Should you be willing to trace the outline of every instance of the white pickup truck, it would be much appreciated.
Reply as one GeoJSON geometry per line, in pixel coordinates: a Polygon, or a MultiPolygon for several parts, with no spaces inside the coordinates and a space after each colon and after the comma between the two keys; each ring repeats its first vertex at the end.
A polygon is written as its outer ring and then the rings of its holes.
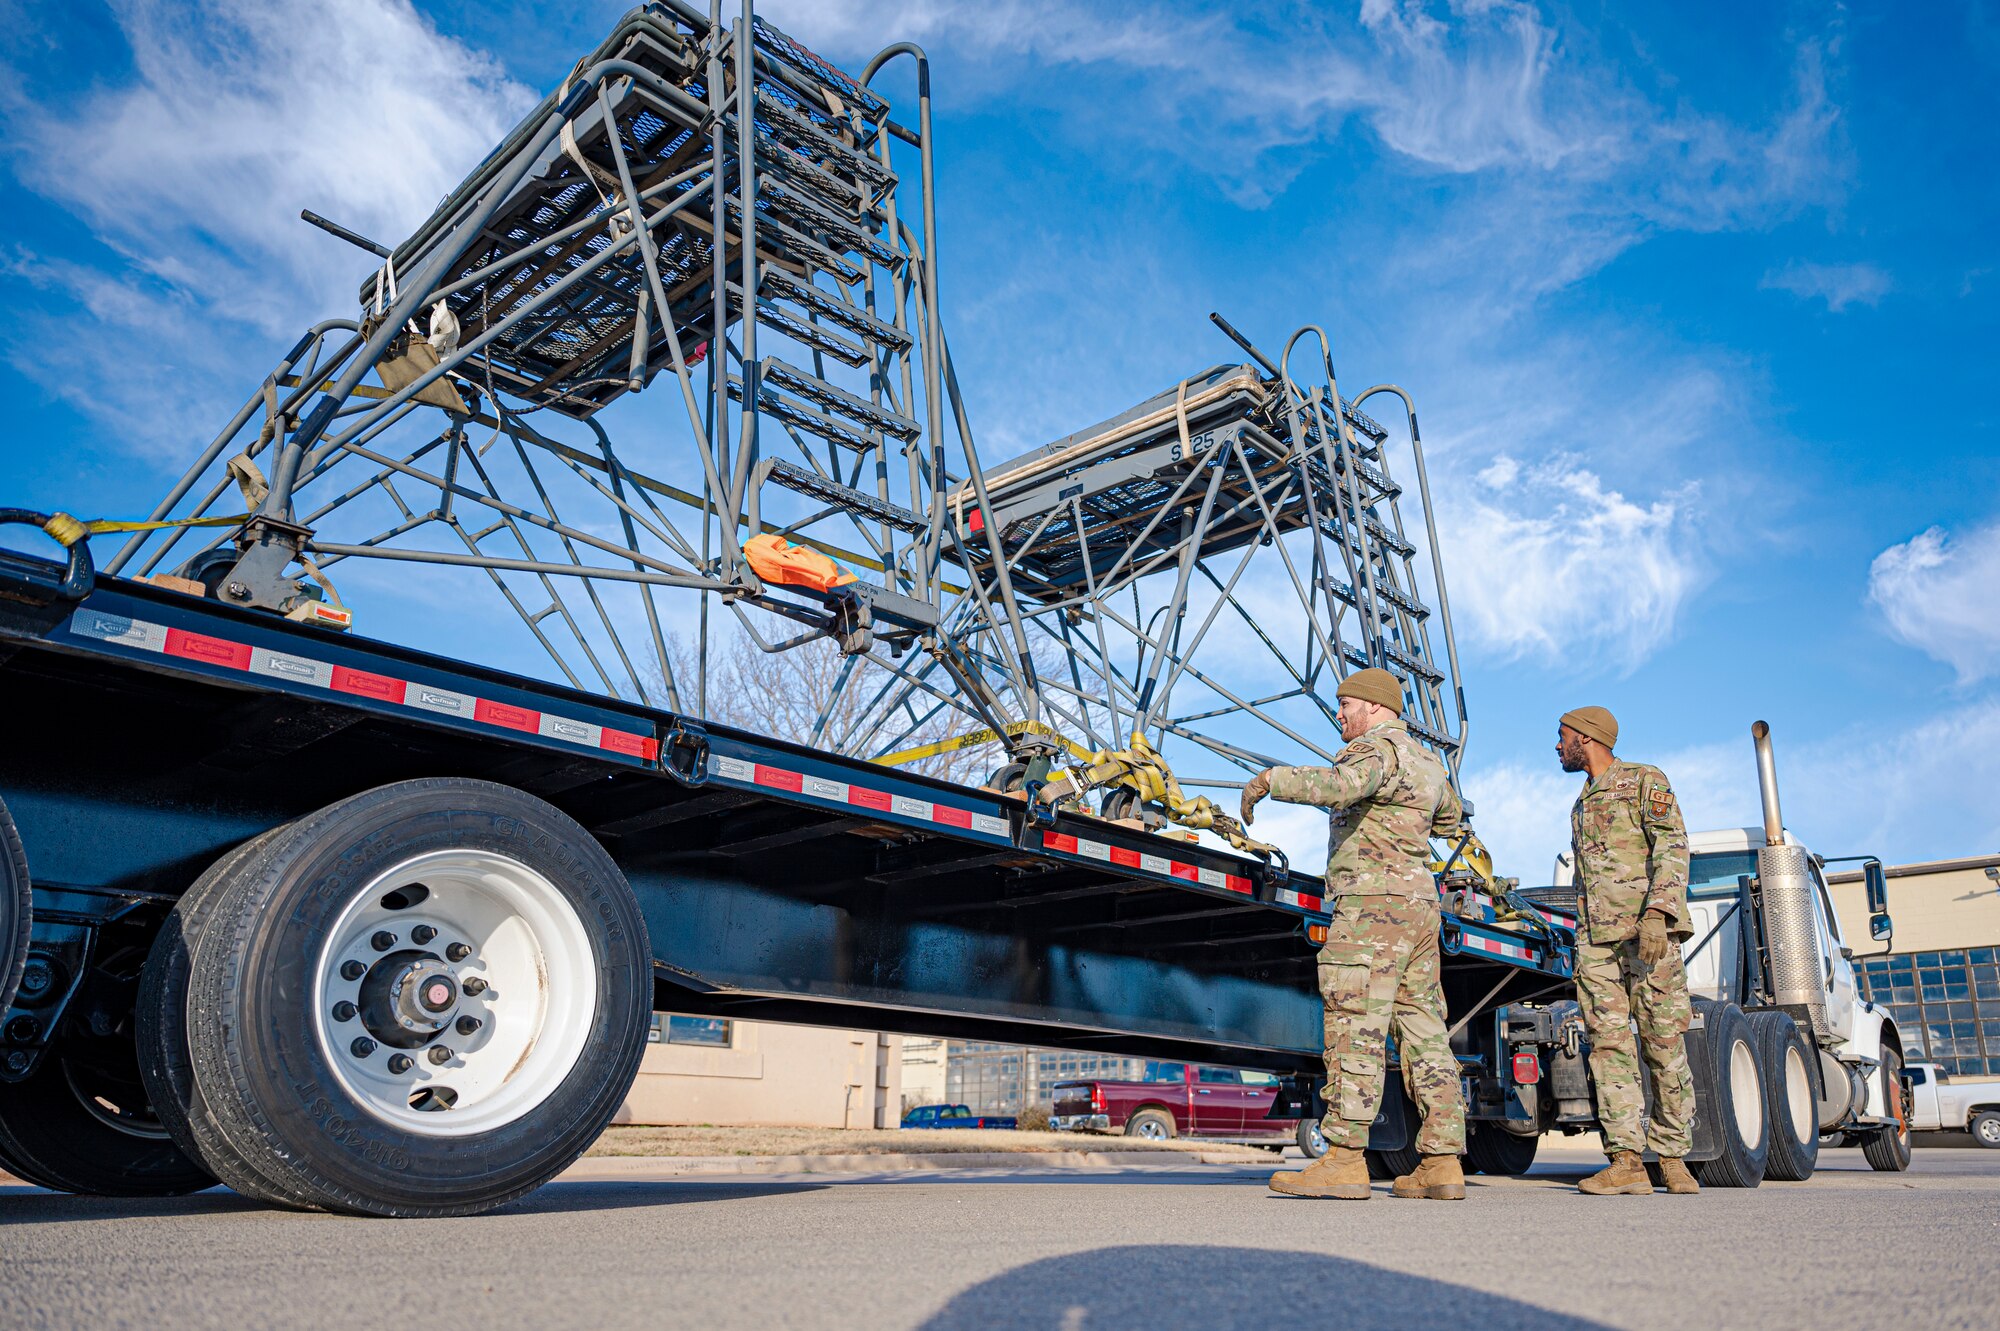
{"type": "Polygon", "coordinates": [[[1918,1131],[1968,1131],[1977,1146],[2000,1150],[2000,1077],[1953,1078],[1937,1063],[1911,1061],[1904,1070],[1910,1091],[1911,1128],[1918,1131]]]}

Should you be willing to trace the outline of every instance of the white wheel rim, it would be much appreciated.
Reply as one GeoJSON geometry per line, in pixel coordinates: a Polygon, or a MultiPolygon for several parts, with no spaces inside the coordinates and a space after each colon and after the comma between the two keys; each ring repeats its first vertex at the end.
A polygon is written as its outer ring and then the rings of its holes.
{"type": "Polygon", "coordinates": [[[1747,1040],[1739,1039],[1731,1043],[1729,1058],[1729,1076],[1731,1109],[1740,1140],[1749,1148],[1755,1149],[1763,1140],[1764,1124],[1762,1093],[1754,1051],[1747,1040]]]}
{"type": "Polygon", "coordinates": [[[1308,1126],[1306,1135],[1312,1152],[1316,1155],[1323,1155],[1326,1150],[1323,1128],[1316,1121],[1308,1126]]]}
{"type": "Polygon", "coordinates": [[[1153,1139],[1164,1139],[1165,1135],[1164,1127],[1155,1120],[1148,1119],[1139,1124],[1139,1134],[1142,1138],[1153,1139]]]}
{"type": "Polygon", "coordinates": [[[525,1116],[554,1093],[576,1064],[590,1038],[596,1007],[595,963],[589,930],[568,900],[546,877],[514,859],[485,850],[453,849],[413,857],[380,875],[348,903],[329,932],[316,964],[312,1009],[314,1033],[342,1088],[372,1117],[419,1136],[458,1137],[492,1130],[525,1116]],[[427,1001],[450,992],[450,1006],[433,1012],[427,1001]],[[411,904],[399,904],[419,885],[428,892],[411,904]],[[395,937],[390,947],[377,947],[377,932],[395,937]],[[396,998],[383,1001],[385,983],[396,998]]]}
{"type": "Polygon", "coordinates": [[[1980,1140],[1991,1143],[2000,1143],[2000,1119],[1986,1118],[1979,1121],[1977,1127],[1980,1140]]]}
{"type": "Polygon", "coordinates": [[[1786,1110],[1796,1140],[1802,1143],[1812,1141],[1816,1133],[1816,1109],[1806,1066],[1796,1047],[1787,1045],[1782,1071],[1786,1101],[1786,1110]]]}

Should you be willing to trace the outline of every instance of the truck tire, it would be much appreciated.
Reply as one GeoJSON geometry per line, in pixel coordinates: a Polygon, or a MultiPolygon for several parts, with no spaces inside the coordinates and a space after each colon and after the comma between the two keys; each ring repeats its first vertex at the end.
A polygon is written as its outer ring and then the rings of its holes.
{"type": "Polygon", "coordinates": [[[1128,1119],[1124,1129],[1124,1135],[1150,1140],[1170,1140],[1177,1136],[1176,1124],[1171,1114],[1162,1109],[1149,1107],[1139,1110],[1128,1119]]]}
{"type": "Polygon", "coordinates": [[[1880,1172],[1901,1172],[1909,1169],[1912,1143],[1907,1102],[1902,1082],[1903,1060],[1900,1049],[1884,1048],[1877,1074],[1882,1080],[1884,1105],[1893,1124],[1869,1132],[1861,1138],[1864,1158],[1873,1170],[1880,1172]]]}
{"type": "Polygon", "coordinates": [[[12,1002],[26,962],[32,921],[31,883],[24,849],[16,827],[4,805],[0,802],[0,1020],[4,1018],[12,1002]]]}
{"type": "Polygon", "coordinates": [[[1323,1157],[1328,1149],[1320,1119],[1307,1118],[1300,1120],[1295,1133],[1296,1143],[1300,1150],[1309,1160],[1323,1157]]]}
{"type": "Polygon", "coordinates": [[[1468,1125],[1466,1164],[1475,1172],[1500,1177],[1518,1177],[1526,1174],[1532,1166],[1538,1150],[1539,1137],[1523,1137],[1496,1127],[1476,1123],[1468,1125]]]}
{"type": "Polygon", "coordinates": [[[1702,1067],[1693,1068],[1701,1112],[1710,1115],[1721,1152],[1714,1158],[1694,1164],[1693,1170],[1704,1187],[1757,1188],[1765,1174],[1771,1137],[1756,1036],[1740,1006],[1697,999],[1706,1012],[1702,1067]]]}
{"type": "Polygon", "coordinates": [[[287,1195],[330,1211],[387,1216],[452,1216],[480,1213],[535,1189],[575,1160],[604,1128],[629,1090],[644,1050],[652,996],[652,961],[645,922],[618,866],[585,830],[549,804],[509,787],[464,778],[405,780],[351,797],[293,823],[242,866],[205,923],[194,957],[187,1033],[196,1083],[229,1147],[287,1182],[287,1195]]]}
{"type": "Polygon", "coordinates": [[[1814,1053],[1792,1016],[1780,1010],[1768,1009],[1745,1014],[1757,1040],[1765,1097],[1765,1115],[1769,1125],[1770,1145],[1763,1177],[1783,1181],[1805,1181],[1815,1171],[1819,1146],[1817,1126],[1817,1100],[1810,1073],[1814,1053]]]}
{"type": "Polygon", "coordinates": [[[296,1206],[309,1205],[309,1197],[266,1162],[262,1153],[239,1154],[227,1141],[195,1077],[188,1044],[188,1008],[193,959],[213,913],[248,860],[268,845],[282,828],[262,834],[222,855],[179,899],[157,935],[142,973],[135,1010],[135,1029],[140,1071],[155,1112],[182,1152],[199,1161],[227,1187],[250,1198],[272,1204],[296,1206]]]}
{"type": "Polygon", "coordinates": [[[1992,1110],[1983,1110],[1973,1115],[1968,1124],[1968,1131],[1975,1145],[1990,1149],[2000,1149],[2000,1113],[1992,1110]]]}
{"type": "MultiPolygon", "coordinates": [[[[35,1184],[60,1191],[101,1196],[137,1197],[181,1195],[213,1187],[216,1179],[179,1148],[159,1118],[144,1088],[129,1023],[78,1022],[65,1025],[32,1072],[20,1081],[0,1084],[0,1160],[15,1174],[35,1184]]],[[[108,941],[101,932],[84,984],[102,997],[133,992],[142,969],[143,950],[108,941]]],[[[93,1016],[113,1015],[93,1007],[93,1016]]]]}

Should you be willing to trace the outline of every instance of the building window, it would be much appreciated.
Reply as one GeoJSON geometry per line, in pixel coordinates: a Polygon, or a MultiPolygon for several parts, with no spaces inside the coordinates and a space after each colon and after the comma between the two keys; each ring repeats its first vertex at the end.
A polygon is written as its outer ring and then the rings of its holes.
{"type": "Polygon", "coordinates": [[[656,1013],[652,1017],[648,1037],[649,1042],[727,1048],[732,1046],[732,1022],[726,1019],[673,1015],[656,1013]]]}
{"type": "Polygon", "coordinates": [[[1907,1056],[1936,1062],[1952,1075],[2000,1075],[2000,948],[1980,948],[1860,959],[1858,979],[1865,996],[1888,1009],[1903,1037],[1907,1056]]]}

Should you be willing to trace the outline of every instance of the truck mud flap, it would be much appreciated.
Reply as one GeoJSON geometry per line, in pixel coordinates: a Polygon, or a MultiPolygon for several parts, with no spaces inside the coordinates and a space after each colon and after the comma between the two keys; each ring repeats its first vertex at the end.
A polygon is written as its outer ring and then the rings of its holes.
{"type": "Polygon", "coordinates": [[[1380,1108],[1370,1131],[1367,1148],[1372,1151],[1392,1151],[1405,1149],[1412,1143],[1417,1113],[1405,1090],[1399,1069],[1392,1067],[1386,1071],[1380,1108]]]}
{"type": "MultiPolygon", "coordinates": [[[[1711,1107],[1715,1092],[1707,1072],[1710,1065],[1707,1048],[1707,1036],[1702,1013],[1698,1009],[1684,1038],[1685,1055],[1691,1072],[1695,1091],[1696,1111],[1692,1134],[1692,1145],[1686,1159],[1695,1162],[1716,1159],[1723,1149],[1716,1128],[1717,1119],[1711,1107]]],[[[1653,1100],[1652,1080],[1649,1069],[1646,1078],[1647,1105],[1650,1112],[1653,1100]]]]}
{"type": "MultiPolygon", "coordinates": [[[[1407,1148],[1413,1139],[1417,1113],[1404,1088],[1399,1069],[1392,1066],[1385,1073],[1383,1093],[1378,1113],[1371,1127],[1367,1150],[1392,1151],[1407,1148]]],[[[1287,1082],[1276,1097],[1267,1118],[1320,1120],[1327,1113],[1321,1087],[1315,1079],[1295,1078],[1287,1082]]]]}

